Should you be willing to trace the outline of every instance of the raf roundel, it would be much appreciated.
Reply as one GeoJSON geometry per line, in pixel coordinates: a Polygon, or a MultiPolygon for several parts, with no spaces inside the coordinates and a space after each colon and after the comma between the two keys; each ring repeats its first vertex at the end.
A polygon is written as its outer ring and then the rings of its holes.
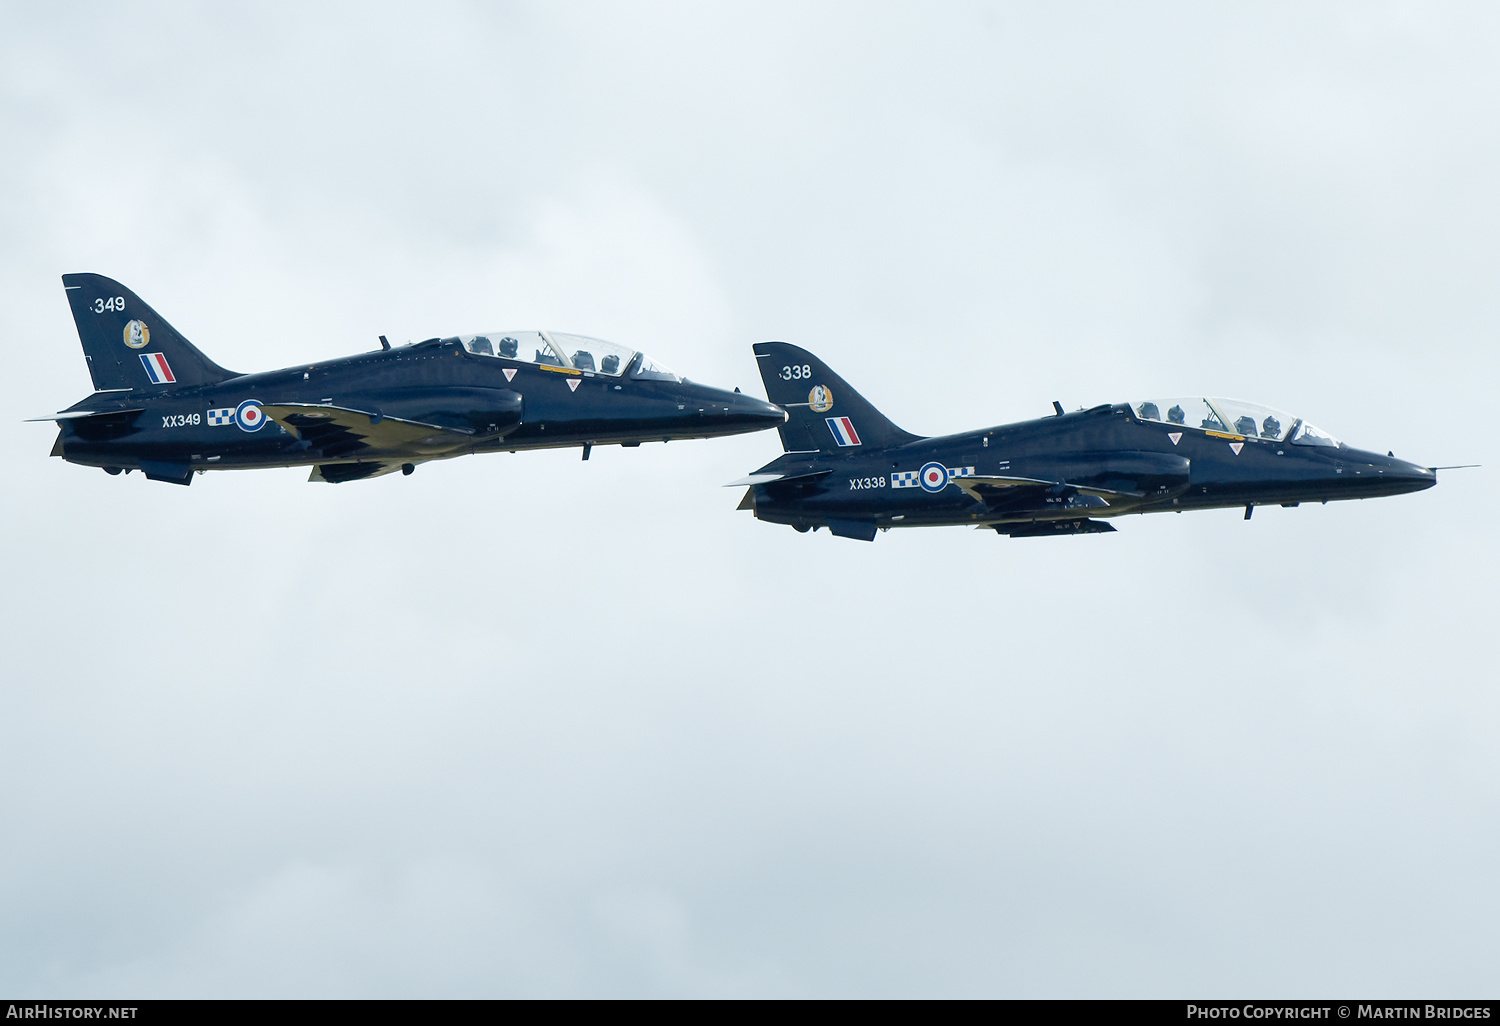
{"type": "Polygon", "coordinates": [[[929,462],[923,466],[919,472],[919,481],[922,488],[928,492],[937,493],[945,489],[949,481],[949,475],[947,469],[943,464],[936,462],[929,462]]]}
{"type": "Polygon", "coordinates": [[[253,399],[247,399],[238,405],[235,411],[235,420],[241,430],[248,432],[254,432],[259,430],[265,422],[266,418],[261,408],[261,401],[253,399]]]}

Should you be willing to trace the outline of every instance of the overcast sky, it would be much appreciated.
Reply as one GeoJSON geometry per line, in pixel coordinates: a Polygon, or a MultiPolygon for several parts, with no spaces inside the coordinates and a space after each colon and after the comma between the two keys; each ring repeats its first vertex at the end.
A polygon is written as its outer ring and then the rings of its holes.
{"type": "Polygon", "coordinates": [[[88,270],[122,280],[221,365],[254,372],[446,333],[540,326],[618,339],[703,382],[762,394],[750,344],[777,337],[814,350],[902,427],[930,435],[1151,395],[1226,394],[1287,408],[1354,444],[1429,464],[1494,463],[1500,293],[1500,12],[1484,3],[1216,4],[31,4],[0,0],[0,318],[11,370],[0,417],[5,462],[0,617],[0,992],[17,996],[985,995],[990,996],[1493,996],[1500,985],[1500,703],[1495,665],[1497,491],[1493,467],[1444,473],[1436,490],[1368,502],[1126,518],[1112,536],[1016,540],[959,528],[893,531],[868,544],[756,522],[724,485],[779,453],[775,432],[682,444],[467,457],[372,481],[316,486],[299,469],[204,475],[187,490],[49,460],[55,426],[28,422],[83,398],[91,386],[58,276],[88,270]]]}

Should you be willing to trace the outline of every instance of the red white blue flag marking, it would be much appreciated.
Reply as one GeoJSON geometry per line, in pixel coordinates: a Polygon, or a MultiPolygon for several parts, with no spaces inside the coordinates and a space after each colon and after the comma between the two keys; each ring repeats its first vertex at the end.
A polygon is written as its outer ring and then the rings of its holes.
{"type": "Polygon", "coordinates": [[[824,418],[840,447],[857,446],[861,445],[861,441],[849,417],[824,418]]]}
{"type": "Polygon", "coordinates": [[[160,353],[145,353],[139,355],[141,361],[151,382],[155,384],[166,384],[175,382],[175,377],[165,356],[160,353]]]}

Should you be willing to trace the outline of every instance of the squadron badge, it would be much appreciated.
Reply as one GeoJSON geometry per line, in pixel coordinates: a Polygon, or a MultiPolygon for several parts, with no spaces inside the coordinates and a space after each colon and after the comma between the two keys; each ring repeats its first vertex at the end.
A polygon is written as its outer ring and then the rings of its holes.
{"type": "Polygon", "coordinates": [[[833,395],[831,389],[821,384],[813,387],[808,396],[809,405],[812,411],[819,413],[827,412],[833,406],[833,395]]]}
{"type": "Polygon", "coordinates": [[[146,347],[150,341],[150,333],[148,328],[141,320],[133,319],[125,325],[123,333],[124,344],[130,348],[138,350],[146,347]]]}

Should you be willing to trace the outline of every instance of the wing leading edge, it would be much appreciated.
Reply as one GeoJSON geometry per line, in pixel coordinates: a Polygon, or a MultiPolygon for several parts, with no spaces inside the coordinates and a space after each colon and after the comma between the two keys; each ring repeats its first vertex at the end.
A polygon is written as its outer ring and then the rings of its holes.
{"type": "Polygon", "coordinates": [[[297,437],[329,457],[349,456],[365,451],[400,451],[408,449],[426,454],[434,454],[467,444],[476,432],[470,428],[440,425],[325,404],[295,404],[284,403],[262,405],[262,412],[297,437]]]}

